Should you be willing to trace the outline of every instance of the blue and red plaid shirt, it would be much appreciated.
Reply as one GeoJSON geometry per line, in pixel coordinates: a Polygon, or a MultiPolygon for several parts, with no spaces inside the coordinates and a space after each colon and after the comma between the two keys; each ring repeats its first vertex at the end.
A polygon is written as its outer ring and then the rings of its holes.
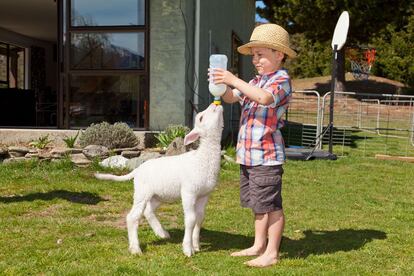
{"type": "Polygon", "coordinates": [[[285,151],[283,138],[279,129],[283,126],[283,122],[282,118],[287,108],[292,92],[290,77],[285,69],[281,69],[275,72],[261,76],[257,76],[248,83],[251,85],[262,88],[272,94],[274,99],[273,103],[267,106],[261,105],[245,96],[239,91],[240,103],[242,108],[241,112],[240,125],[237,147],[237,163],[250,166],[263,165],[281,165],[285,160],[285,151]]]}

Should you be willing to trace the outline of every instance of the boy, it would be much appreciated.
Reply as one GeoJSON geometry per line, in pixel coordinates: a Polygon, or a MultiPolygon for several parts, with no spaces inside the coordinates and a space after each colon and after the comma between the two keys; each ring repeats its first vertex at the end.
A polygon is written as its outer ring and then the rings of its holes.
{"type": "Polygon", "coordinates": [[[279,128],[283,126],[282,117],[285,112],[292,92],[290,78],[282,65],[286,56],[292,58],[296,57],[296,53],[289,47],[289,34],[281,27],[275,24],[263,24],[254,29],[249,43],[239,47],[238,51],[245,55],[252,55],[252,62],[258,72],[258,76],[247,83],[225,70],[217,69],[209,72],[209,76],[213,77],[216,84],[223,83],[234,88],[233,90],[228,87],[222,96],[223,100],[228,103],[233,103],[239,101],[242,107],[237,146],[237,161],[240,165],[240,195],[241,205],[252,209],[255,216],[255,237],[253,246],[231,254],[233,256],[259,256],[245,263],[246,265],[256,267],[265,267],[277,263],[279,255],[279,249],[284,227],[284,217],[282,205],[281,189],[283,169],[282,165],[285,159],[284,142],[279,128]]]}

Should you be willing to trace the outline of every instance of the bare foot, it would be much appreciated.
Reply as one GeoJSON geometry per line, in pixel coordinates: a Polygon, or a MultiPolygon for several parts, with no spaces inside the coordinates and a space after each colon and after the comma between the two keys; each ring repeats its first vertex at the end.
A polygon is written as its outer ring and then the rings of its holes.
{"type": "Polygon", "coordinates": [[[275,264],[278,262],[278,258],[271,255],[264,254],[252,260],[245,262],[246,265],[252,267],[267,267],[275,264]]]}
{"type": "Polygon", "coordinates": [[[252,245],[252,247],[239,251],[231,253],[231,256],[235,257],[242,256],[257,256],[263,253],[264,251],[263,249],[254,247],[252,245]]]}

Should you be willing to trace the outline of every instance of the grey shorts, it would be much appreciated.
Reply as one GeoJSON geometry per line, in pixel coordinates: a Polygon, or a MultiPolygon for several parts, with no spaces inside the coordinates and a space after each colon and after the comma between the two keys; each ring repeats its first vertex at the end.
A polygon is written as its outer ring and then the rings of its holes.
{"type": "Polygon", "coordinates": [[[240,165],[240,200],[243,207],[251,208],[255,214],[259,214],[266,213],[283,209],[282,204],[282,194],[281,196],[283,170],[282,165],[268,166],[250,166],[240,165]]]}

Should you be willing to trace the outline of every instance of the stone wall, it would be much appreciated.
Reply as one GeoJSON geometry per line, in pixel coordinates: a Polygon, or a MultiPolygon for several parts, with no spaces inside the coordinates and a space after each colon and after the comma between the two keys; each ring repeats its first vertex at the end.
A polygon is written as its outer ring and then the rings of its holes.
{"type": "MultiPolygon", "coordinates": [[[[72,137],[77,134],[78,130],[72,130],[50,129],[0,129],[0,145],[10,146],[21,145],[27,144],[43,136],[48,135],[48,138],[52,141],[51,145],[59,147],[66,146],[62,138],[68,137],[72,137]]],[[[156,142],[154,135],[159,132],[147,131],[134,131],[137,137],[139,142],[138,147],[143,148],[154,147],[156,142]]]]}

